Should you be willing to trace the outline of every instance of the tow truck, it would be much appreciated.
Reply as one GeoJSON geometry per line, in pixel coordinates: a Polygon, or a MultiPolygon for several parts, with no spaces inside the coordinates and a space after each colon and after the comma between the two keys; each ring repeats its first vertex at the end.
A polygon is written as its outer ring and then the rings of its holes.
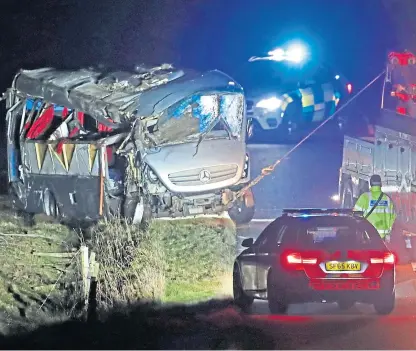
{"type": "MultiPolygon", "coordinates": [[[[394,203],[397,215],[397,219],[393,229],[392,244],[399,252],[413,247],[412,242],[416,234],[416,56],[409,52],[393,52],[388,55],[388,60],[384,78],[381,106],[381,111],[378,121],[373,130],[372,135],[359,138],[348,136],[344,137],[343,155],[339,178],[339,194],[341,206],[345,208],[353,207],[359,196],[363,193],[369,191],[369,180],[372,174],[377,174],[381,176],[383,185],[382,190],[391,197],[394,203]]],[[[411,260],[416,261],[410,252],[411,260]]]]}

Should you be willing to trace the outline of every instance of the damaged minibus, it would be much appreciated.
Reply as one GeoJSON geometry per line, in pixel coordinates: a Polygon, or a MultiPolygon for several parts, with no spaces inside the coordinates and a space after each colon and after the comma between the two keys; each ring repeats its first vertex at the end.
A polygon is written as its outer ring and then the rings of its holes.
{"type": "Polygon", "coordinates": [[[247,125],[243,88],[226,74],[216,70],[200,73],[194,71],[177,69],[170,65],[164,65],[148,68],[140,66],[131,71],[122,71],[97,69],[61,70],[50,68],[23,70],[16,74],[11,87],[5,93],[7,114],[8,181],[14,207],[24,215],[26,223],[32,222],[35,214],[44,213],[61,221],[95,222],[101,218],[120,216],[138,224],[151,218],[214,215],[227,212],[236,224],[249,222],[254,216],[254,198],[250,189],[237,200],[234,194],[250,181],[250,162],[245,140],[247,125]]]}

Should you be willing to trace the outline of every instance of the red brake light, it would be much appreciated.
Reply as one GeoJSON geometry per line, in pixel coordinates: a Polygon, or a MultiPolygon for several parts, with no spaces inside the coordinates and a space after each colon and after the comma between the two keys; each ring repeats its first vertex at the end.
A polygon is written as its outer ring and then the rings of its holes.
{"type": "Polygon", "coordinates": [[[302,263],[302,259],[300,254],[298,253],[290,253],[292,254],[288,254],[286,258],[288,264],[300,264],[302,263]]]}
{"type": "Polygon", "coordinates": [[[305,264],[312,264],[312,265],[317,263],[317,259],[315,258],[304,258],[306,259],[302,259],[302,263],[305,264]]]}
{"type": "Polygon", "coordinates": [[[301,253],[296,252],[292,252],[285,255],[284,259],[284,263],[288,268],[303,269],[304,264],[305,265],[313,265],[317,263],[317,258],[306,258],[302,257],[301,253]]]}
{"type": "Polygon", "coordinates": [[[352,84],[350,83],[348,83],[346,87],[347,87],[347,90],[350,95],[352,92],[352,84]]]}
{"type": "Polygon", "coordinates": [[[396,262],[396,258],[394,254],[390,252],[386,252],[388,253],[385,253],[383,258],[371,258],[370,261],[373,264],[383,264],[381,263],[388,264],[393,264],[396,262]]]}
{"type": "Polygon", "coordinates": [[[384,259],[384,263],[387,264],[394,264],[396,262],[396,258],[394,254],[390,252],[389,252],[385,254],[384,259]]]}

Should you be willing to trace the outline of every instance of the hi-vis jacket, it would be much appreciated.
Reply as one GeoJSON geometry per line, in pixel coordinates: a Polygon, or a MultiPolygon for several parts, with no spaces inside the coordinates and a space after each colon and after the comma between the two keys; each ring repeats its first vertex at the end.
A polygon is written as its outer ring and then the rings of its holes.
{"type": "MultiPolygon", "coordinates": [[[[392,227],[396,218],[396,215],[394,209],[394,205],[390,197],[384,194],[377,206],[373,211],[368,218],[369,222],[376,228],[380,235],[383,240],[386,235],[390,235],[392,227]]],[[[381,186],[372,186],[369,192],[363,194],[358,198],[357,202],[354,207],[354,210],[359,211],[363,211],[365,217],[367,213],[369,213],[371,209],[375,204],[381,193],[381,186]]]]}

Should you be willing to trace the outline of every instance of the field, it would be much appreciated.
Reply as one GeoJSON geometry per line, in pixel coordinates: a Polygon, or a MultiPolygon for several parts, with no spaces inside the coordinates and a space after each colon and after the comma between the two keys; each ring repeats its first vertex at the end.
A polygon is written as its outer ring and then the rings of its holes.
{"type": "Polygon", "coordinates": [[[96,255],[96,259],[100,264],[98,291],[99,306],[106,308],[119,304],[150,300],[164,303],[181,302],[193,302],[230,295],[232,263],[235,251],[235,228],[228,220],[213,219],[162,221],[153,222],[146,232],[118,221],[99,224],[92,232],[90,238],[82,238],[74,231],[41,217],[37,218],[35,228],[23,228],[20,221],[11,211],[5,197],[0,204],[0,308],[2,312],[0,323],[1,333],[17,325],[31,325],[53,320],[65,319],[81,312],[79,283],[80,261],[79,248],[81,243],[85,243],[96,255]]]}

